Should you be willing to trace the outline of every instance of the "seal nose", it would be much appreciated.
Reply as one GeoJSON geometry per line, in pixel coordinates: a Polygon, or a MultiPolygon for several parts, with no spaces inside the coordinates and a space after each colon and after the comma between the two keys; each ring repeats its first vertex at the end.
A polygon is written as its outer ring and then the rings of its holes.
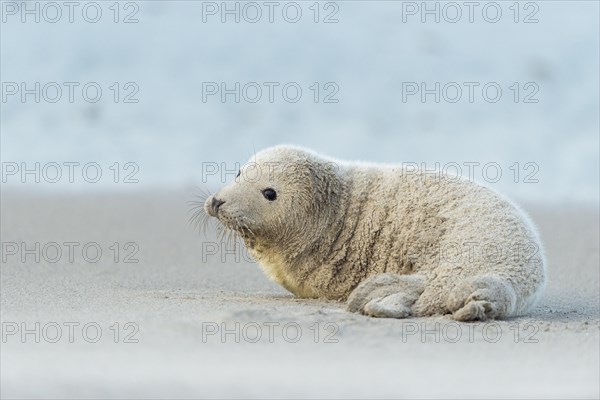
{"type": "Polygon", "coordinates": [[[216,214],[217,213],[220,206],[226,202],[217,198],[213,197],[211,205],[214,213],[216,214]]]}

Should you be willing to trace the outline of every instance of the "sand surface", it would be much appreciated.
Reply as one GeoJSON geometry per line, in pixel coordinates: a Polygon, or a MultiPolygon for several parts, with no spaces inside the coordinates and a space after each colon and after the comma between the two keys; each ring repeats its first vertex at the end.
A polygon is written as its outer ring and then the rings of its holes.
{"type": "Polygon", "coordinates": [[[245,259],[243,251],[232,252],[210,232],[203,237],[186,224],[188,193],[156,191],[132,194],[40,195],[13,192],[2,194],[1,343],[1,394],[3,398],[74,398],[325,397],[348,398],[374,397],[403,398],[599,398],[599,218],[597,206],[525,206],[541,230],[549,263],[549,283],[542,301],[530,316],[484,324],[460,324],[445,318],[394,320],[373,319],[345,312],[343,303],[296,299],[283,289],[267,280],[257,265],[245,259]],[[94,262],[96,248],[103,250],[100,259],[94,262]],[[87,243],[87,260],[81,251],[87,243]],[[69,260],[68,246],[75,250],[69,260]]]}

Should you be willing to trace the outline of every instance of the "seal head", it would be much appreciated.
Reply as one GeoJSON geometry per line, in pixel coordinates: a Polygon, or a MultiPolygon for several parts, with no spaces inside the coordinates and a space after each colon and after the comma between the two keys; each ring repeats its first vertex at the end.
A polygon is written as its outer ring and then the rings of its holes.
{"type": "Polygon", "coordinates": [[[207,214],[218,219],[226,228],[236,232],[244,241],[252,256],[258,260],[271,278],[297,295],[317,297],[301,289],[288,271],[303,254],[320,254],[319,249],[328,241],[323,239],[331,236],[330,232],[338,224],[340,217],[335,211],[340,209],[332,206],[342,198],[344,190],[338,164],[303,149],[291,146],[277,146],[258,153],[241,168],[235,180],[207,198],[203,208],[207,214]]]}

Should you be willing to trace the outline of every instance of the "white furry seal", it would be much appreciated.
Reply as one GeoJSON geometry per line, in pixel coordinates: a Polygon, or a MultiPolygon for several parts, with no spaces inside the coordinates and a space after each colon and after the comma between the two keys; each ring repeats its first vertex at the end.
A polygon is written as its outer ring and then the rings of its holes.
{"type": "Polygon", "coordinates": [[[399,166],[382,166],[333,160],[294,146],[278,146],[261,151],[242,168],[236,180],[208,198],[204,205],[205,212],[242,237],[250,252],[262,266],[267,275],[297,296],[348,300],[348,310],[372,316],[398,318],[451,313],[455,320],[484,320],[490,318],[504,318],[523,314],[535,304],[545,284],[545,261],[540,241],[533,225],[521,210],[491,189],[463,179],[399,166]]]}

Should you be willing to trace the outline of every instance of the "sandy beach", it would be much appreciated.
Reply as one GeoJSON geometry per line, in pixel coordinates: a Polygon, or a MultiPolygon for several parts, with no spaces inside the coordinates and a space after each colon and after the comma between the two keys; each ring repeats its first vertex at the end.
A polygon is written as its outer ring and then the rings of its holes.
{"type": "Polygon", "coordinates": [[[234,398],[238,397],[345,398],[597,398],[599,394],[599,242],[597,205],[523,205],[540,229],[549,263],[549,281],[543,300],[530,315],[506,321],[466,324],[443,317],[399,320],[374,319],[345,312],[343,303],[297,299],[265,277],[259,267],[246,258],[244,251],[220,242],[210,230],[204,237],[186,223],[190,193],[150,190],[136,193],[67,195],[3,191],[2,202],[1,326],[1,398],[234,398]]]}

